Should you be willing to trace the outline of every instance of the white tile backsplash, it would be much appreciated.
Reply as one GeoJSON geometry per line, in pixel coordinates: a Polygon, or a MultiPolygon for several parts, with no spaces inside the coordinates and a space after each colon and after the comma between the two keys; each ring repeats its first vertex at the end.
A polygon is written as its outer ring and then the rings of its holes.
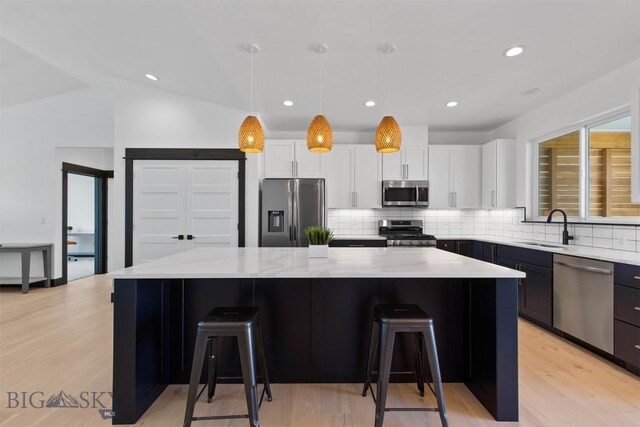
{"type": "MultiPolygon", "coordinates": [[[[378,219],[418,219],[423,221],[423,229],[425,233],[439,236],[462,236],[487,235],[553,243],[561,243],[563,222],[545,223],[522,223],[523,209],[487,210],[483,209],[455,210],[443,210],[411,208],[383,209],[329,209],[328,214],[328,225],[336,234],[355,235],[370,235],[378,233],[378,219]]],[[[570,225],[567,230],[576,238],[570,244],[640,252],[640,226],[582,225],[570,225]]]]}

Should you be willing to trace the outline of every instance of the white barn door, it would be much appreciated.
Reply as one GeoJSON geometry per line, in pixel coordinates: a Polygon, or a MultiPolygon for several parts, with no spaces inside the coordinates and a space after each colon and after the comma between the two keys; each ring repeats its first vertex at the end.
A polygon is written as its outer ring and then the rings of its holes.
{"type": "Polygon", "coordinates": [[[238,245],[238,161],[192,161],[136,160],[134,164],[133,237],[133,265],[139,263],[185,251],[195,247],[210,246],[225,246],[230,247],[238,245]]]}

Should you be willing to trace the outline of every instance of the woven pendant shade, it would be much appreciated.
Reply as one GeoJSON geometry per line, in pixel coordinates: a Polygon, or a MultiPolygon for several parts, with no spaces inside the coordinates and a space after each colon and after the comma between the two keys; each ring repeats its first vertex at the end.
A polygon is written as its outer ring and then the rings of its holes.
{"type": "Polygon", "coordinates": [[[380,153],[390,153],[399,151],[402,139],[401,130],[395,119],[391,116],[384,116],[379,125],[376,131],[375,138],[375,143],[376,151],[380,153]]]}
{"type": "Polygon", "coordinates": [[[238,135],[239,148],[242,152],[249,153],[261,153],[264,148],[264,131],[257,117],[253,116],[247,116],[240,127],[238,135]]]}
{"type": "Polygon", "coordinates": [[[307,146],[310,151],[315,152],[328,152],[332,149],[333,135],[331,127],[326,118],[322,115],[317,115],[312,121],[309,126],[307,136],[307,146]]]}

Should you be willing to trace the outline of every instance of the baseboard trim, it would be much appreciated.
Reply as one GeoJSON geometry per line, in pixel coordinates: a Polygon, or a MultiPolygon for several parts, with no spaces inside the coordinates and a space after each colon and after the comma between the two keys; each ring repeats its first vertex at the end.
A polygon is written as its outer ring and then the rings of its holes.
{"type": "MultiPolygon", "coordinates": [[[[50,286],[54,287],[67,284],[67,282],[63,280],[62,276],[59,278],[53,279],[50,286]]],[[[30,283],[29,287],[45,287],[45,280],[41,280],[34,282],[30,283]]],[[[21,287],[21,284],[14,284],[16,283],[8,284],[4,284],[0,283],[1,286],[6,287],[21,287]]]]}

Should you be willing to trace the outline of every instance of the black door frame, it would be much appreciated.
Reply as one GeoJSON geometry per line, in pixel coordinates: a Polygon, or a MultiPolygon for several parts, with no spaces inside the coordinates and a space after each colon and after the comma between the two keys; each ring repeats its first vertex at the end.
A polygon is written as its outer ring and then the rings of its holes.
{"type": "Polygon", "coordinates": [[[135,160],[233,160],[238,161],[238,181],[239,185],[238,216],[238,247],[245,247],[245,164],[246,158],[244,153],[238,149],[215,149],[177,148],[125,148],[125,267],[133,266],[133,172],[135,160]]]}
{"type": "Polygon", "coordinates": [[[95,231],[94,240],[95,254],[94,258],[95,262],[94,274],[103,274],[107,272],[107,255],[108,243],[107,239],[108,219],[108,185],[107,180],[114,177],[114,170],[102,170],[75,164],[63,162],[62,167],[62,262],[62,279],[61,283],[67,283],[68,279],[68,270],[67,265],[68,249],[67,245],[68,237],[68,177],[69,173],[87,176],[95,178],[95,231]]]}

